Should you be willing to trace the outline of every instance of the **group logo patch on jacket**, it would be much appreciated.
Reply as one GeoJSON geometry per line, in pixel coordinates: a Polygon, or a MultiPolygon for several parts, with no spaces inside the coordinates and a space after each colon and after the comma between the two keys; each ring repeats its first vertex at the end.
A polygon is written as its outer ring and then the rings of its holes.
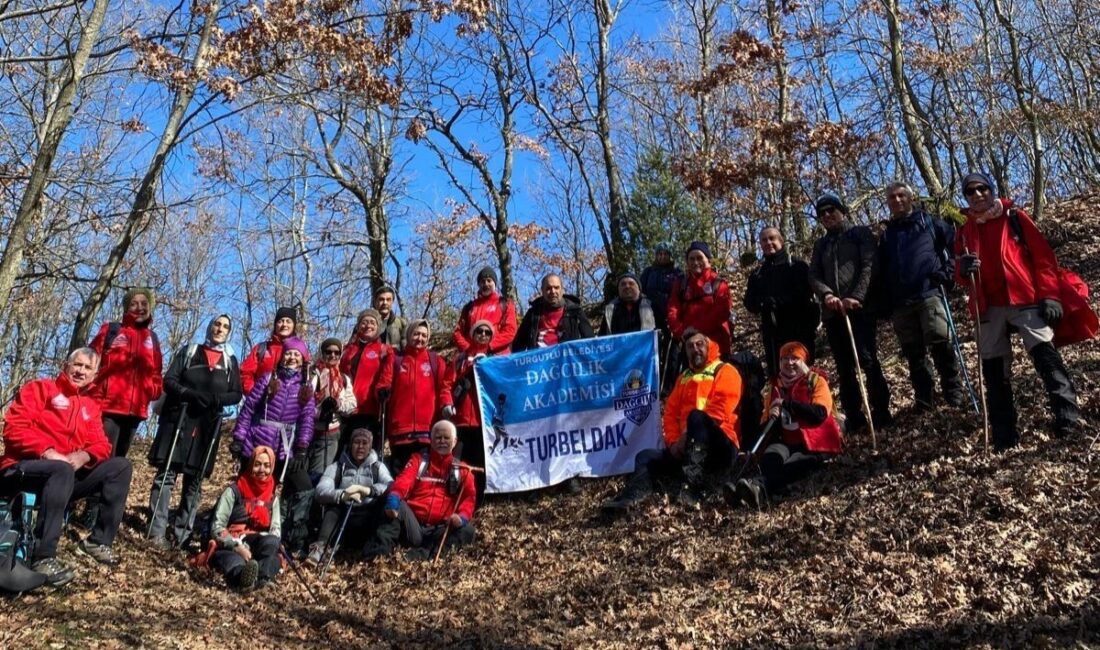
{"type": "Polygon", "coordinates": [[[368,352],[367,351],[366,355],[368,359],[377,359],[379,355],[376,351],[372,350],[368,352]]]}
{"type": "MultiPolygon", "coordinates": [[[[127,337],[125,334],[119,333],[114,339],[110,347],[112,349],[116,348],[129,347],[129,342],[127,337]]],[[[151,345],[151,340],[149,342],[151,345]]]]}
{"type": "Polygon", "coordinates": [[[714,289],[713,282],[708,282],[703,285],[702,289],[704,294],[709,295],[714,294],[714,289]]]}
{"type": "Polygon", "coordinates": [[[81,406],[80,412],[81,416],[84,421],[90,421],[91,418],[85,406],[81,406]]]}
{"type": "Polygon", "coordinates": [[[70,405],[70,401],[64,394],[59,394],[51,399],[51,406],[58,410],[67,410],[70,405]]]}
{"type": "Polygon", "coordinates": [[[420,364],[420,369],[424,377],[431,376],[431,366],[430,362],[424,362],[420,364]]]}
{"type": "Polygon", "coordinates": [[[145,348],[150,349],[152,349],[154,346],[152,337],[146,337],[143,344],[145,348]]]}

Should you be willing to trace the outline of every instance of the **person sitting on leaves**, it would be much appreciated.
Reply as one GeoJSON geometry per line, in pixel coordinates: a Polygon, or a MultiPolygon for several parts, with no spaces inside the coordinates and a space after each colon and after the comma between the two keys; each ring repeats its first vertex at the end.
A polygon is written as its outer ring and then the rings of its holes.
{"type": "Polygon", "coordinates": [[[254,448],[246,471],[220,495],[215,508],[212,526],[215,549],[208,563],[224,575],[228,586],[245,591],[263,586],[275,579],[280,569],[279,549],[281,520],[275,492],[276,484],[272,474],[276,460],[275,452],[269,446],[259,445],[254,448]]]}
{"type": "Polygon", "coordinates": [[[275,449],[277,460],[274,472],[278,482],[284,483],[283,504],[283,536],[290,551],[294,552],[303,549],[309,533],[306,526],[313,487],[308,472],[308,450],[314,434],[315,399],[306,376],[307,347],[298,337],[288,337],[282,341],[282,356],[274,373],[260,377],[241,407],[230,447],[231,452],[242,458],[250,458],[255,447],[262,445],[275,449]]]}
{"type": "Polygon", "coordinates": [[[346,530],[367,532],[381,514],[382,497],[393,482],[391,474],[372,447],[373,435],[369,429],[361,428],[352,431],[348,448],[339,459],[326,467],[317,486],[316,500],[323,505],[322,524],[316,541],[311,545],[306,561],[312,564],[321,564],[327,546],[333,546],[332,553],[335,549],[333,536],[349,508],[346,530]]]}
{"type": "Polygon", "coordinates": [[[841,453],[842,437],[839,425],[833,413],[833,403],[829,387],[824,377],[807,365],[808,351],[800,342],[789,342],[782,347],[779,354],[780,373],[773,379],[765,401],[766,418],[776,420],[766,435],[771,435],[776,427],[781,431],[778,441],[768,445],[760,461],[760,475],[723,485],[723,494],[729,504],[735,506],[742,502],[759,509],[768,503],[769,495],[784,494],[789,484],[802,478],[818,468],[826,458],[841,453]]]}
{"type": "Polygon", "coordinates": [[[689,329],[684,338],[684,348],[687,354],[688,367],[680,376],[665,406],[663,422],[664,449],[645,450],[636,455],[634,472],[619,495],[604,504],[602,509],[609,514],[622,512],[651,492],[653,479],[671,477],[686,483],[680,493],[681,504],[692,506],[708,491],[712,483],[730,469],[740,443],[740,425],[738,413],[742,390],[742,378],[735,367],[719,360],[719,346],[698,330],[689,329]]]}
{"type": "Polygon", "coordinates": [[[429,559],[445,533],[447,548],[474,543],[475,531],[472,519],[475,505],[475,486],[470,468],[462,464],[453,453],[456,441],[456,428],[450,421],[440,420],[431,428],[431,449],[413,456],[392,485],[385,506],[386,521],[377,527],[374,537],[364,549],[364,557],[369,560],[392,552],[399,539],[412,548],[406,554],[407,559],[420,560],[429,559]]]}
{"type": "Polygon", "coordinates": [[[337,459],[342,422],[356,410],[357,402],[351,378],[340,370],[342,345],[339,339],[329,338],[322,342],[320,349],[321,354],[311,373],[311,388],[314,393],[316,405],[315,431],[308,453],[308,470],[311,477],[316,478],[337,459]]]}

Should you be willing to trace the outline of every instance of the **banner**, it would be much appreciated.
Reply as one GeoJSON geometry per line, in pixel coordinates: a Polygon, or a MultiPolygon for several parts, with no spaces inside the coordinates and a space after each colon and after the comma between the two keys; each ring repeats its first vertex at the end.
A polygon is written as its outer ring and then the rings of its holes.
{"type": "Polygon", "coordinates": [[[657,332],[651,331],[575,341],[515,354],[480,359],[475,365],[475,377],[481,408],[488,492],[511,492],[543,488],[576,476],[597,477],[632,472],[636,453],[658,446],[660,438],[660,406],[658,397],[657,332]]]}

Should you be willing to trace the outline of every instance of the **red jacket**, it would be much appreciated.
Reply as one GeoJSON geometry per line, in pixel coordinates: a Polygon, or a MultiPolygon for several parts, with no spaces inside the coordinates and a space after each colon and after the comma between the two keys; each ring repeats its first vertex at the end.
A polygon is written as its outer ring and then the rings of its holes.
{"type": "Polygon", "coordinates": [[[456,427],[480,427],[482,422],[480,408],[473,367],[476,354],[485,353],[484,349],[471,348],[469,351],[457,353],[452,361],[448,364],[441,397],[443,405],[450,405],[455,407],[456,412],[452,420],[456,427]],[[454,386],[463,379],[467,379],[468,383],[460,399],[454,400],[454,386]]]}
{"type": "Polygon", "coordinates": [[[276,366],[282,355],[283,349],[282,339],[273,334],[270,340],[255,345],[240,366],[240,370],[243,392],[246,395],[250,393],[258,378],[268,375],[274,372],[276,366]]]}
{"type": "Polygon", "coordinates": [[[428,443],[430,430],[436,420],[442,403],[443,384],[446,370],[445,363],[437,354],[426,349],[420,350],[407,346],[403,353],[392,355],[393,362],[383,365],[382,374],[378,382],[379,389],[389,389],[390,395],[386,411],[386,436],[391,445],[418,443],[428,443]]]}
{"type": "Polygon", "coordinates": [[[460,465],[460,487],[458,495],[449,495],[446,489],[446,480],[451,470],[453,459],[452,455],[441,456],[432,449],[428,454],[429,462],[423,474],[418,476],[424,454],[414,454],[392,485],[387,508],[394,509],[399,505],[393,497],[406,503],[422,525],[431,526],[442,524],[453,514],[458,514],[466,523],[472,519],[476,500],[476,491],[471,471],[464,465],[460,465]]]}
{"type": "Polygon", "coordinates": [[[668,322],[671,333],[679,339],[688,327],[692,327],[700,331],[717,344],[723,358],[729,354],[731,345],[730,318],[732,306],[728,283],[721,279],[713,269],[707,269],[700,276],[694,277],[689,274],[683,278],[675,281],[669,298],[668,313],[668,322]]]}
{"type": "Polygon", "coordinates": [[[780,386],[778,378],[773,379],[771,390],[767,393],[762,417],[766,420],[773,401],[778,397],[795,402],[818,405],[826,409],[826,419],[819,424],[813,425],[797,417],[785,422],[777,422],[775,426],[782,427],[781,437],[784,443],[792,447],[816,453],[839,454],[842,449],[842,434],[833,412],[833,402],[827,382],[817,371],[811,370],[809,375],[795,382],[790,388],[785,390],[780,386]]]}
{"type": "Polygon", "coordinates": [[[490,350],[494,353],[508,352],[517,330],[517,321],[516,308],[513,301],[504,299],[499,293],[495,292],[487,297],[479,296],[464,306],[453,334],[455,345],[461,351],[467,351],[472,344],[470,333],[472,326],[479,321],[484,320],[493,324],[494,334],[490,342],[490,350]]]}
{"type": "Polygon", "coordinates": [[[0,459],[0,471],[22,460],[38,460],[49,448],[66,455],[82,449],[92,457],[91,466],[111,457],[112,447],[103,430],[101,413],[95,399],[77,390],[65,375],[61,374],[55,379],[42,379],[29,382],[22,387],[5,414],[3,435],[5,451],[0,459]]]}
{"type": "MultiPolygon", "coordinates": [[[[1030,217],[1023,210],[1013,207],[1011,200],[1001,199],[1003,208],[1001,217],[979,224],[967,209],[962,211],[969,217],[955,238],[955,253],[960,256],[967,251],[977,254],[981,262],[979,274],[981,281],[980,290],[972,294],[970,301],[971,314],[984,313],[989,306],[1025,306],[1037,304],[1040,299],[1059,299],[1060,295],[1055,254],[1030,217]],[[1018,214],[1024,243],[1017,242],[1007,216],[1010,208],[1018,214]]],[[[967,288],[971,286],[970,279],[962,277],[960,265],[956,265],[956,282],[967,288]]]]}
{"type": "Polygon", "coordinates": [[[108,349],[104,349],[111,324],[104,323],[90,345],[100,356],[99,368],[94,382],[87,393],[96,399],[101,413],[134,416],[144,419],[148,416],[149,403],[159,398],[163,391],[163,363],[162,354],[152,329],[152,319],[138,325],[133,315],[127,313],[108,349]]]}
{"type": "Polygon", "coordinates": [[[376,339],[370,343],[362,344],[357,342],[346,347],[344,356],[341,361],[341,370],[352,378],[353,390],[356,396],[357,408],[356,413],[378,417],[380,413],[380,406],[376,394],[385,366],[392,364],[392,347],[376,339]],[[352,354],[348,355],[349,350],[352,354]]]}

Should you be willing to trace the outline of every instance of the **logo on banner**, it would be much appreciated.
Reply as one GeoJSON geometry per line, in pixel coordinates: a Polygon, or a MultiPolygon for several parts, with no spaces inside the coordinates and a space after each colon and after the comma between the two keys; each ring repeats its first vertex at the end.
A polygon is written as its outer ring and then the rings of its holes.
{"type": "Polygon", "coordinates": [[[494,455],[498,453],[502,453],[510,449],[517,449],[522,451],[523,444],[521,440],[517,437],[510,435],[504,422],[504,412],[507,395],[501,392],[498,396],[495,412],[491,420],[491,425],[495,438],[489,450],[489,455],[494,455]]]}
{"type": "Polygon", "coordinates": [[[624,416],[638,426],[648,418],[652,410],[656,394],[644,380],[644,375],[640,369],[632,369],[628,374],[620,396],[614,400],[614,410],[623,411],[624,416]]]}

